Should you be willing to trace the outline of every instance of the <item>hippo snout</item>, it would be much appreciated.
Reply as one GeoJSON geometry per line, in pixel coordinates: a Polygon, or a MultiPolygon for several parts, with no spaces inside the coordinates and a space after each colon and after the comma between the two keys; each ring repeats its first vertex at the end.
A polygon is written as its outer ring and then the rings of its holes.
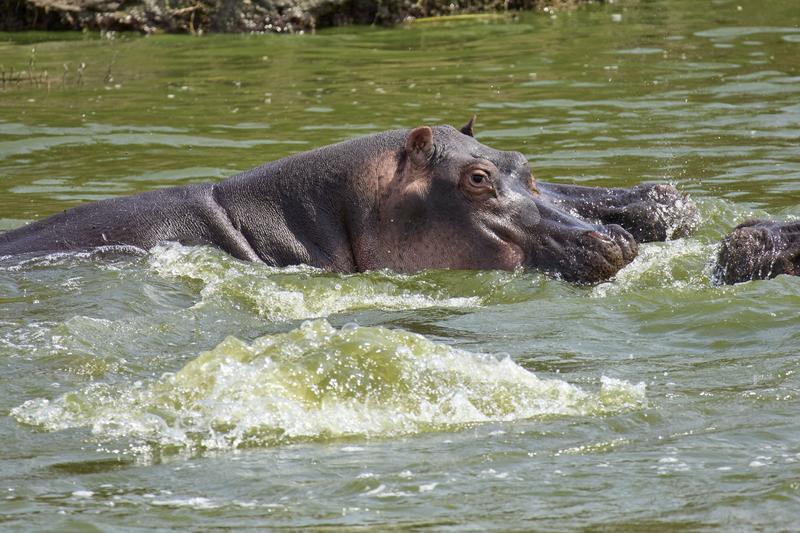
{"type": "Polygon", "coordinates": [[[610,279],[620,270],[631,262],[638,255],[638,244],[632,235],[621,226],[616,224],[593,224],[580,219],[544,200],[538,200],[537,206],[541,219],[533,233],[533,241],[528,257],[528,267],[547,272],[554,276],[571,282],[582,283],[597,283],[610,279]]]}
{"type": "Polygon", "coordinates": [[[609,225],[589,229],[579,228],[549,227],[544,237],[540,239],[529,256],[530,260],[529,267],[544,271],[564,280],[577,283],[597,283],[610,279],[635,258],[638,252],[638,246],[632,235],[619,226],[609,225]]]}
{"type": "Polygon", "coordinates": [[[619,225],[615,224],[603,225],[604,233],[600,234],[612,240],[618,247],[622,256],[623,262],[621,268],[632,262],[638,254],[638,242],[632,234],[619,225]]]}
{"type": "Polygon", "coordinates": [[[612,224],[583,232],[582,238],[577,241],[578,246],[564,250],[568,263],[561,273],[561,277],[568,281],[584,283],[595,283],[604,281],[613,277],[620,270],[629,264],[638,255],[638,244],[631,234],[618,225],[612,224]]]}

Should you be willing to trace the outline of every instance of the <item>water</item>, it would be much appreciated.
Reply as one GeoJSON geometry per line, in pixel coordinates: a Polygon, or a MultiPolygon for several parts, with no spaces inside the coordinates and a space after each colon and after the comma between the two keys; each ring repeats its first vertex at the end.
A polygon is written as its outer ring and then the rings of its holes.
{"type": "Polygon", "coordinates": [[[345,28],[304,36],[141,37],[124,35],[16,34],[0,36],[0,225],[7,229],[86,201],[179,184],[212,181],[278,157],[371,132],[426,123],[462,123],[477,112],[479,141],[526,154],[540,179],[625,187],[644,181],[668,181],[692,195],[703,219],[692,238],[642,246],[640,257],[610,282],[590,287],[573,286],[530,272],[451,272],[331,274],[304,267],[277,269],[239,262],[213,249],[165,245],[131,259],[85,252],[0,264],[0,528],[12,530],[101,530],[385,526],[478,530],[793,530],[800,516],[800,383],[798,369],[800,278],[785,277],[721,288],[710,283],[710,268],[720,236],[748,216],[800,217],[800,13],[795,2],[657,0],[596,5],[570,13],[420,24],[395,29],[345,28]]]}

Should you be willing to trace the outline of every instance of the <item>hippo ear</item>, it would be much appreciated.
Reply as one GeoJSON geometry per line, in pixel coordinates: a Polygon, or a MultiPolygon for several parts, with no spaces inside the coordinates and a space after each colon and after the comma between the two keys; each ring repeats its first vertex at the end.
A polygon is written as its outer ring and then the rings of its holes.
{"type": "Polygon", "coordinates": [[[426,166],[434,153],[433,133],[430,127],[424,126],[415,129],[410,132],[407,138],[405,147],[406,153],[410,160],[416,165],[420,167],[426,166]]]}
{"type": "Polygon", "coordinates": [[[473,115],[470,119],[460,130],[461,133],[470,137],[474,137],[474,132],[473,127],[476,120],[476,115],[473,115]]]}

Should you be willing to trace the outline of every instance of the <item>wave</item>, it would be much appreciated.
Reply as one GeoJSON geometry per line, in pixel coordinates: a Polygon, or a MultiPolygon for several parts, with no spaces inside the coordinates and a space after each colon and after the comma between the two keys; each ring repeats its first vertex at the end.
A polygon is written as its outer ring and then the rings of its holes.
{"type": "Polygon", "coordinates": [[[316,441],[350,437],[386,437],[452,429],[468,424],[560,416],[597,416],[646,406],[645,385],[601,377],[599,390],[592,392],[558,379],[542,379],[509,359],[464,351],[403,330],[350,325],[337,329],[324,320],[314,320],[286,333],[261,337],[249,344],[231,336],[210,351],[202,353],[179,370],[149,382],[136,381],[116,385],[97,383],[50,400],[43,398],[30,400],[12,410],[12,415],[20,422],[48,431],[87,427],[99,439],[129,438],[132,451],[157,448],[196,451],[273,445],[306,440],[316,441]]]}

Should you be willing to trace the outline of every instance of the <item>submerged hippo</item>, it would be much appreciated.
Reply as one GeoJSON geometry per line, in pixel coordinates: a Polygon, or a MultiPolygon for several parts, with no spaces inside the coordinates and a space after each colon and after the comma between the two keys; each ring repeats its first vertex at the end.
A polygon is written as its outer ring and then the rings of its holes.
{"type": "Polygon", "coordinates": [[[537,186],[540,192],[550,201],[561,208],[566,209],[584,219],[605,224],[618,224],[631,234],[638,243],[670,240],[687,236],[699,224],[699,215],[695,203],[673,186],[668,184],[641,184],[631,188],[608,188],[546,183],[538,181],[537,186]]]}
{"type": "Polygon", "coordinates": [[[665,220],[644,215],[636,202],[662,205],[651,197],[653,190],[664,196],[667,205],[681,197],[674,189],[608,189],[536,184],[526,160],[520,153],[495,150],[474,140],[471,120],[461,131],[446,125],[393,131],[351,140],[292,156],[247,171],[215,184],[189,185],[86,204],[0,235],[0,256],[27,253],[43,253],[111,246],[130,246],[147,249],[162,241],[214,245],[238,258],[278,266],[305,264],[334,271],[353,272],[385,268],[405,273],[430,268],[471,269],[537,269],[573,282],[596,282],[610,278],[637,255],[637,241],[618,223],[627,225],[646,239],[666,237],[665,220]]]}
{"type": "Polygon", "coordinates": [[[714,277],[722,283],[731,284],[757,279],[770,279],[781,274],[800,275],[800,222],[781,223],[768,220],[750,220],[736,227],[721,243],[714,277]]]}

